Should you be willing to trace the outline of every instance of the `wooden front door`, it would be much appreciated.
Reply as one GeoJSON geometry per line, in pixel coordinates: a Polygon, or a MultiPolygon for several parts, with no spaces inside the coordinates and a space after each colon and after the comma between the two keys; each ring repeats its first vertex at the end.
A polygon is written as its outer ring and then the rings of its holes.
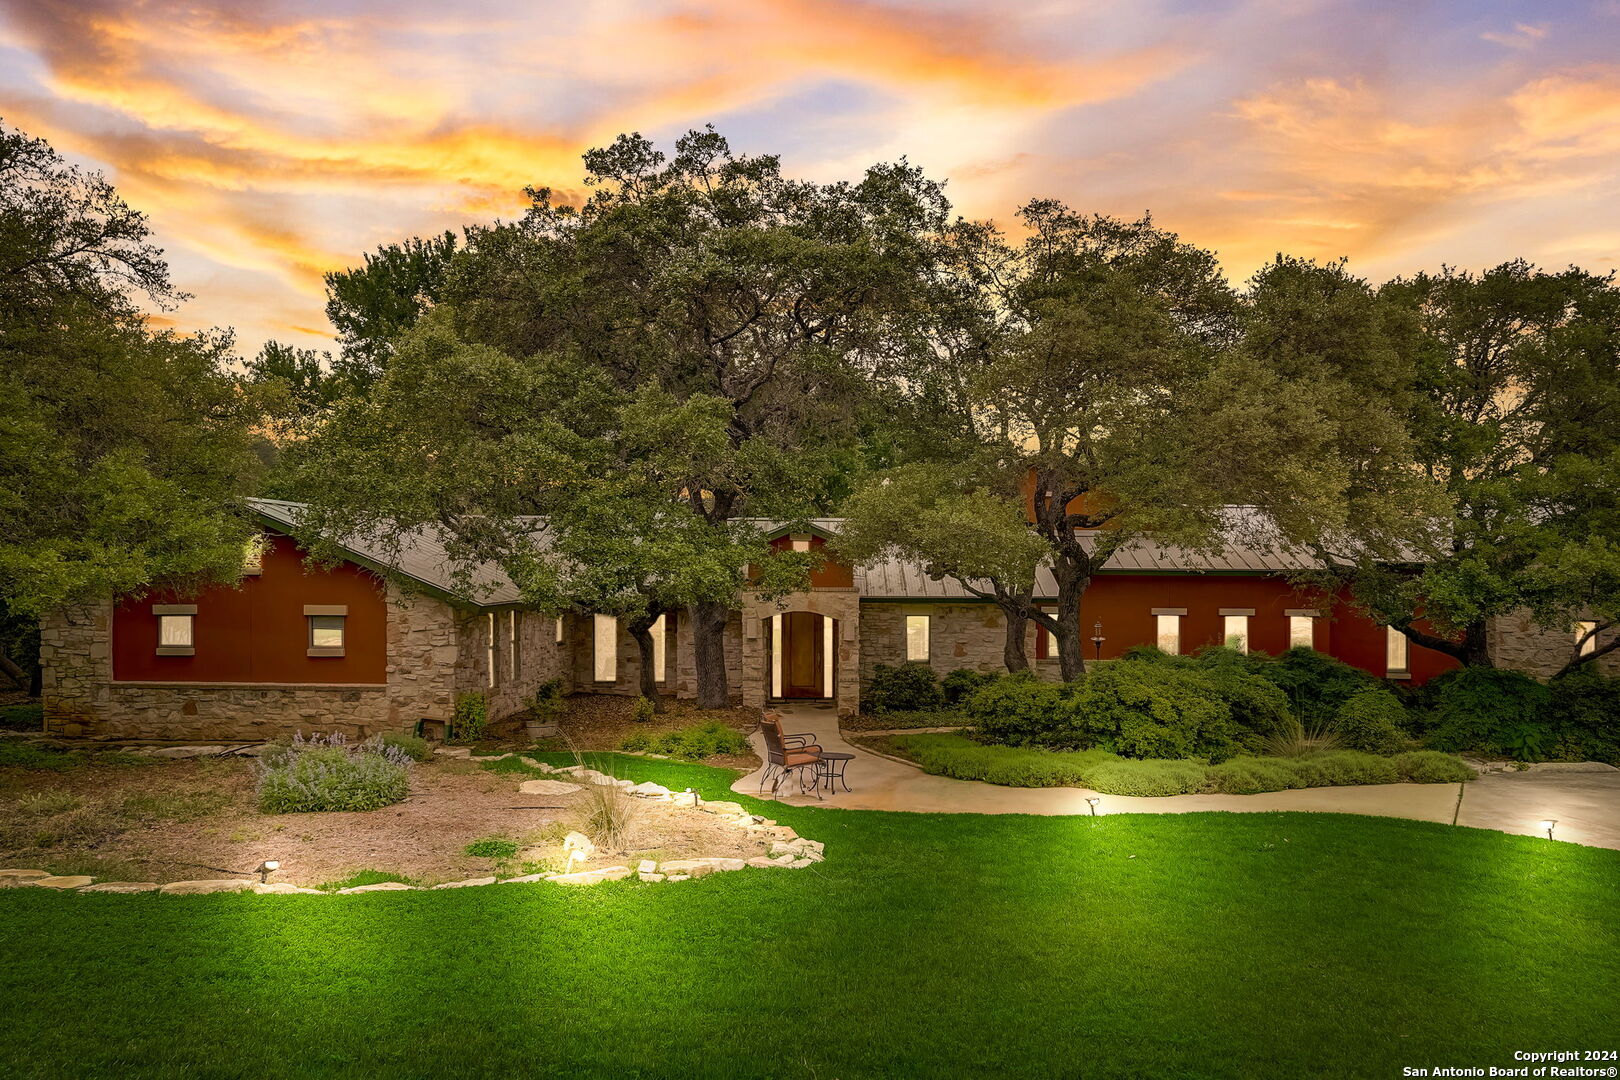
{"type": "Polygon", "coordinates": [[[820,698],[826,696],[822,683],[823,679],[824,649],[821,616],[807,612],[791,612],[783,615],[782,650],[782,693],[785,698],[820,698]]]}

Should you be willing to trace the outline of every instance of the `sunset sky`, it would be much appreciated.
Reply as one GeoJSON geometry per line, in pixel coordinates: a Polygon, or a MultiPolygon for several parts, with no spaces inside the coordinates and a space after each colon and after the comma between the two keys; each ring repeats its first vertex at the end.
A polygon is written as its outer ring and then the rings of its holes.
{"type": "Polygon", "coordinates": [[[1082,209],[1134,215],[1146,210],[1193,242],[1213,247],[1240,281],[1277,250],[1323,258],[1348,256],[1355,271],[1378,279],[1444,264],[1480,268],[1515,256],[1606,271],[1620,265],[1620,0],[1509,3],[1486,0],[1246,0],[1197,2],[740,0],[460,3],[366,0],[236,3],[0,0],[0,117],[109,175],[132,204],[147,211],[191,302],[172,315],[176,327],[235,326],[246,353],[268,338],[329,348],[321,275],[386,241],[519,213],[525,183],[577,191],[582,150],[636,129],[666,144],[683,130],[712,122],[740,151],[781,153],[787,172],[818,180],[857,177],[866,164],[905,155],[941,179],[962,214],[1006,219],[1029,196],[1057,196],[1082,209]]]}

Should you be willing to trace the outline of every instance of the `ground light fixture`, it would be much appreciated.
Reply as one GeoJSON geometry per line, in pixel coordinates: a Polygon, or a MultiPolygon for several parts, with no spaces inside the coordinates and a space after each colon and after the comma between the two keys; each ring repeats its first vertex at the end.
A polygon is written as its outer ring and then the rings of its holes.
{"type": "Polygon", "coordinates": [[[271,860],[266,860],[261,863],[255,872],[259,873],[261,880],[261,884],[266,883],[269,875],[279,869],[279,861],[271,860]]]}
{"type": "Polygon", "coordinates": [[[1100,802],[1100,798],[1096,797],[1089,797],[1085,800],[1089,807],[1091,816],[1097,816],[1097,808],[1100,802]]]}
{"type": "Polygon", "coordinates": [[[1106,639],[1103,634],[1103,626],[1099,619],[1094,625],[1094,631],[1091,641],[1093,642],[1097,659],[1101,660],[1101,648],[1106,639]]]}
{"type": "Polygon", "coordinates": [[[1540,828],[1545,832],[1549,840],[1553,839],[1554,830],[1557,823],[1557,819],[1544,819],[1538,823],[1540,828]]]}

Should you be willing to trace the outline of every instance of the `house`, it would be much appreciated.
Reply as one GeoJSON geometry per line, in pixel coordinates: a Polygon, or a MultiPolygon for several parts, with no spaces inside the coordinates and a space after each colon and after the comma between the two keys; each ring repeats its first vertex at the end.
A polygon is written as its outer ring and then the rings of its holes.
{"type": "MultiPolygon", "coordinates": [[[[310,567],[297,541],[299,504],[254,499],[266,539],[239,587],[212,587],[196,596],[157,594],[59,611],[42,621],[43,696],[47,728],[60,734],[119,739],[263,740],[298,730],[342,731],[355,737],[450,718],[459,695],[482,693],[494,719],[516,714],[544,683],[558,678],[567,692],[638,694],[640,655],[619,619],[604,615],[547,616],[523,609],[518,591],[497,569],[484,568],[469,591],[458,586],[442,546],[424,533],[396,557],[357,543],[337,566],[310,567]]],[[[919,660],[943,675],[959,667],[1000,671],[1005,631],[1000,610],[951,578],[936,580],[902,561],[853,568],[829,560],[813,575],[810,590],[773,601],[742,594],[727,629],[727,678],[735,700],[752,707],[774,700],[820,701],[852,714],[877,665],[919,660]]],[[[1108,660],[1141,643],[1180,653],[1223,642],[1270,653],[1305,644],[1390,680],[1421,682],[1455,665],[1454,661],[1376,625],[1341,598],[1301,594],[1284,576],[1299,567],[1277,554],[1234,547],[1213,558],[1146,543],[1117,552],[1086,593],[1081,618],[1087,658],[1108,660]]],[[[1573,644],[1568,634],[1542,632],[1526,618],[1497,621],[1497,655],[1532,675],[1561,668],[1573,644]]],[[[695,697],[693,644],[677,613],[654,626],[656,681],[671,696],[695,697]]],[[[770,529],[772,545],[799,550],[824,549],[840,522],[823,519],[770,529]]],[[[1044,631],[1030,628],[1025,649],[1038,675],[1058,678],[1058,661],[1044,631]]],[[[1045,571],[1037,580],[1037,598],[1055,599],[1055,584],[1045,571]]]]}

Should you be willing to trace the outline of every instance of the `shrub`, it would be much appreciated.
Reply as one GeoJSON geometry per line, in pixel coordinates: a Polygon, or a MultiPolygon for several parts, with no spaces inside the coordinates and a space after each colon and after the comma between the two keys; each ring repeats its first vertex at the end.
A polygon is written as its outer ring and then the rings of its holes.
{"type": "Polygon", "coordinates": [[[0,707],[0,730],[39,732],[43,730],[43,706],[38,703],[25,703],[0,707]]]}
{"type": "Polygon", "coordinates": [[[515,841],[500,837],[484,837],[470,843],[463,849],[467,856],[501,859],[510,859],[516,856],[520,845],[515,841]]]}
{"type": "Polygon", "coordinates": [[[433,749],[425,739],[400,732],[385,732],[379,737],[384,746],[394,747],[416,762],[424,762],[433,758],[433,749]]]}
{"type": "Polygon", "coordinates": [[[1356,693],[1341,706],[1335,718],[1334,727],[1340,741],[1348,748],[1376,754],[1391,754],[1400,751],[1406,742],[1402,732],[1408,722],[1406,709],[1393,693],[1380,687],[1372,687],[1356,693]]]}
{"type": "Polygon", "coordinates": [[[1560,737],[1554,753],[1559,760],[1592,760],[1620,765],[1620,679],[1604,677],[1597,673],[1593,664],[1588,663],[1548,684],[1549,699],[1548,720],[1560,737]]]}
{"type": "Polygon", "coordinates": [[[633,732],[620,742],[620,749],[652,752],[689,760],[696,760],[716,755],[742,755],[750,752],[748,741],[740,732],[717,721],[659,733],[633,732]]]}
{"type": "Polygon", "coordinates": [[[1197,669],[1220,700],[1227,704],[1235,730],[1234,737],[1248,750],[1258,750],[1263,739],[1283,728],[1292,719],[1287,694],[1257,672],[1270,662],[1259,662],[1230,649],[1214,648],[1201,652],[1197,658],[1197,669]]]}
{"type": "Polygon", "coordinates": [[[350,748],[341,734],[307,740],[296,734],[291,743],[272,744],[256,763],[259,808],[266,813],[371,810],[403,800],[408,792],[408,756],[397,747],[387,746],[377,737],[350,748]]]}
{"type": "Polygon", "coordinates": [[[640,800],[628,794],[615,784],[587,784],[584,791],[581,830],[597,847],[617,852],[626,847],[630,831],[640,811],[640,800]]]}
{"type": "Polygon", "coordinates": [[[1321,778],[1312,782],[1309,786],[1357,785],[1396,783],[1401,781],[1402,776],[1391,758],[1354,750],[1338,750],[1303,759],[1296,763],[1302,770],[1311,770],[1321,778]]]}
{"type": "Polygon", "coordinates": [[[878,664],[863,696],[863,704],[871,712],[932,710],[942,707],[945,699],[932,669],[928,664],[914,661],[895,666],[878,664]]]}
{"type": "Polygon", "coordinates": [[[1079,683],[1074,696],[1064,703],[1064,721],[1049,741],[1049,745],[1102,748],[1132,758],[1225,758],[1234,751],[1231,710],[1201,673],[1173,664],[1124,662],[1096,667],[1079,683]]]}
{"type": "Polygon", "coordinates": [[[1288,650],[1272,661],[1258,667],[1255,672],[1278,687],[1285,695],[1295,713],[1308,724],[1330,722],[1345,702],[1360,691],[1380,685],[1379,680],[1361,669],[1309,648],[1297,647],[1288,650]]]}
{"type": "Polygon", "coordinates": [[[1309,786],[1301,770],[1290,767],[1293,763],[1283,759],[1246,757],[1233,759],[1209,768],[1206,783],[1210,790],[1227,794],[1252,794],[1309,786]]]}
{"type": "Polygon", "coordinates": [[[487,728],[487,701],[482,693],[459,694],[455,701],[453,714],[452,733],[456,741],[469,743],[478,741],[483,738],[487,728]]]}
{"type": "Polygon", "coordinates": [[[631,712],[632,721],[640,723],[650,722],[656,715],[656,706],[652,700],[644,696],[638,696],[633,705],[631,712]]]}
{"type": "Polygon", "coordinates": [[[984,741],[1014,746],[1047,744],[1059,722],[1059,711],[1067,691],[1063,685],[1041,680],[1030,671],[1021,671],[989,682],[964,699],[963,709],[984,741]]]}
{"type": "Polygon", "coordinates": [[[984,745],[955,734],[895,735],[887,743],[897,751],[917,762],[928,773],[1015,787],[1089,786],[1086,781],[1088,767],[1113,757],[1101,751],[1064,752],[984,745]]]}
{"type": "Polygon", "coordinates": [[[970,695],[985,686],[995,681],[999,677],[998,673],[982,671],[966,668],[958,668],[947,674],[941,682],[941,689],[944,704],[948,707],[958,706],[970,695]]]}
{"type": "Polygon", "coordinates": [[[1450,751],[1471,750],[1509,754],[1519,760],[1539,760],[1556,741],[1547,721],[1552,695],[1549,689],[1525,674],[1492,668],[1468,667],[1449,672],[1435,680],[1431,692],[1434,729],[1429,741],[1433,748],[1450,751]]]}
{"type": "Polygon", "coordinates": [[[564,703],[563,684],[560,677],[551,679],[540,685],[524,707],[529,720],[538,723],[555,723],[563,713],[564,703]]]}
{"type": "Polygon", "coordinates": [[[1198,792],[1203,786],[1209,769],[1199,762],[1164,760],[1135,760],[1115,758],[1097,763],[1086,771],[1087,786],[1101,793],[1126,796],[1164,796],[1198,792]]]}
{"type": "Polygon", "coordinates": [[[1296,718],[1290,716],[1273,732],[1261,740],[1259,747],[1264,756],[1282,758],[1300,758],[1338,748],[1341,739],[1337,733],[1320,724],[1308,725],[1296,718]]]}
{"type": "Polygon", "coordinates": [[[1417,783],[1464,782],[1477,778],[1476,771],[1454,756],[1431,750],[1418,750],[1400,754],[1391,759],[1402,780],[1417,783]]]}

